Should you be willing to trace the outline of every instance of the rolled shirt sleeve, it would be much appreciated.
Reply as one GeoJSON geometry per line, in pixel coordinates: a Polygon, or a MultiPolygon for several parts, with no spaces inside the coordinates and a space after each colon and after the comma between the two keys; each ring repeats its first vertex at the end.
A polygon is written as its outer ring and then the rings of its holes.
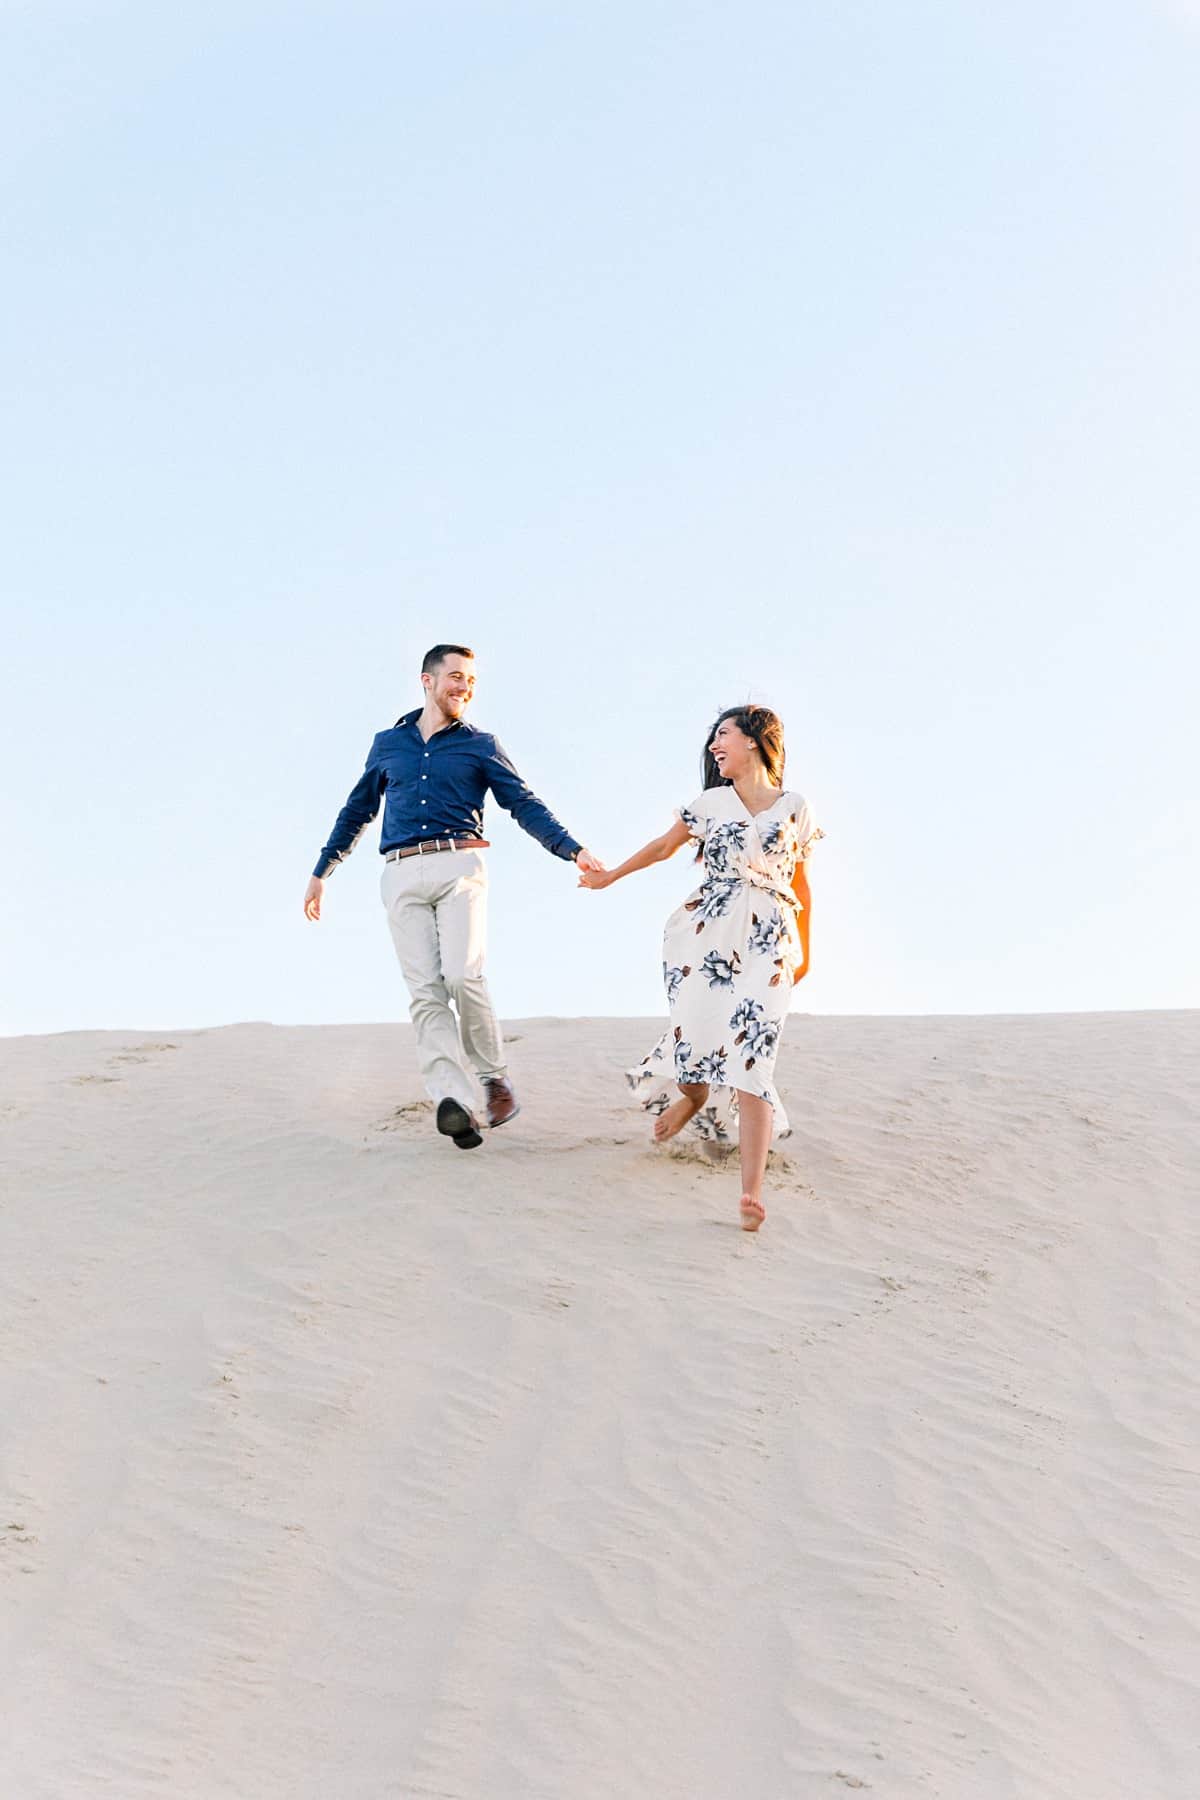
{"type": "Polygon", "coordinates": [[[497,738],[493,737],[484,767],[487,784],[499,804],[510,813],[517,823],[549,852],[565,860],[574,860],[582,847],[522,779],[497,738]]]}
{"type": "Polygon", "coordinates": [[[329,839],[322,850],[313,872],[314,876],[323,879],[340,863],[348,857],[365,830],[378,814],[382,800],[386,776],[376,759],[377,737],[373,742],[364,771],[338,815],[329,839]]]}

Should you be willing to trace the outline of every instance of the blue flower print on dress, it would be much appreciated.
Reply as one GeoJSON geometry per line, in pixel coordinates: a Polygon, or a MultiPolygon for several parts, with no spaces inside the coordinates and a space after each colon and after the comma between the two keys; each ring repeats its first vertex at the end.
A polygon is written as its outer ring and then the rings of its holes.
{"type": "Polygon", "coordinates": [[[719,1050],[715,1050],[700,1058],[695,1065],[698,1080],[712,1086],[719,1086],[724,1084],[726,1080],[727,1051],[723,1045],[719,1050]]]}
{"type": "Polygon", "coordinates": [[[747,1070],[752,1069],[760,1058],[773,1057],[777,1046],[780,1030],[779,1022],[759,1018],[751,1023],[744,1034],[744,1040],[746,1053],[744,1065],[747,1070]]]}
{"type": "Polygon", "coordinates": [[[770,916],[761,917],[756,913],[752,915],[749,948],[756,953],[774,957],[785,935],[785,929],[781,915],[777,911],[770,916]]]}
{"type": "Polygon", "coordinates": [[[637,1068],[627,1072],[626,1078],[631,1089],[636,1092],[642,1086],[653,1083],[656,1078],[660,1078],[664,1068],[670,1061],[667,1051],[666,1037],[663,1037],[637,1068]]]}
{"type": "Polygon", "coordinates": [[[735,898],[739,884],[735,877],[714,877],[706,880],[695,899],[685,902],[685,910],[697,914],[696,933],[702,931],[706,921],[712,921],[723,917],[729,912],[735,898]]]}
{"type": "Polygon", "coordinates": [[[708,835],[705,847],[705,865],[709,875],[726,876],[736,872],[736,859],[744,853],[746,847],[747,821],[726,821],[712,828],[708,835]]]}
{"type": "Polygon", "coordinates": [[[676,1081],[685,1085],[697,1085],[703,1080],[691,1066],[693,1054],[692,1044],[683,1039],[681,1029],[677,1027],[673,1035],[674,1068],[676,1081]]]}
{"type": "Polygon", "coordinates": [[[765,1007],[761,1001],[746,997],[739,1002],[729,1020],[730,1028],[741,1034],[734,1041],[739,1044],[743,1041],[749,1028],[765,1018],[765,1007]]]}
{"type": "Polygon", "coordinates": [[[763,1002],[747,997],[740,1002],[730,1019],[730,1026],[739,1032],[735,1039],[735,1047],[745,1046],[744,1066],[749,1071],[761,1058],[773,1055],[777,1045],[780,1028],[778,1021],[768,1020],[763,1002]]]}
{"type": "Polygon", "coordinates": [[[789,827],[793,825],[794,820],[790,818],[786,821],[774,819],[760,829],[760,840],[763,851],[769,855],[781,852],[786,846],[786,836],[789,827]]]}
{"type": "Polygon", "coordinates": [[[741,966],[739,954],[735,949],[726,954],[714,949],[706,954],[700,965],[700,972],[707,978],[710,988],[721,988],[732,989],[735,977],[740,971],[741,966]]]}
{"type": "Polygon", "coordinates": [[[691,973],[690,965],[672,966],[663,961],[663,975],[668,1004],[673,1004],[680,985],[685,978],[691,973]]]}
{"type": "Polygon", "coordinates": [[[692,1122],[693,1127],[699,1137],[707,1142],[727,1146],[731,1143],[731,1134],[717,1106],[713,1104],[701,1109],[695,1116],[692,1122]]]}

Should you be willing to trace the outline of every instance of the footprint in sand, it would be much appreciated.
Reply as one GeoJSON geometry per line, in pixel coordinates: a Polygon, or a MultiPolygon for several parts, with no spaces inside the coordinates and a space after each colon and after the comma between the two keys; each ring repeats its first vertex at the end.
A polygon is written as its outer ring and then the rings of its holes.
{"type": "Polygon", "coordinates": [[[433,1102],[425,1098],[406,1103],[397,1108],[391,1116],[376,1123],[374,1130],[381,1132],[409,1132],[428,1129],[428,1119],[433,1111],[433,1102]]]}

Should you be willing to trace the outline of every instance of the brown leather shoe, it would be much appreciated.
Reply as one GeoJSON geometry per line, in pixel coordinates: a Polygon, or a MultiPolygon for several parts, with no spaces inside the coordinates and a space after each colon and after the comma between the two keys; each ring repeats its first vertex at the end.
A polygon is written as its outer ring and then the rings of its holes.
{"type": "Polygon", "coordinates": [[[511,1086],[507,1080],[502,1078],[483,1080],[486,1097],[486,1107],[489,1128],[495,1128],[506,1123],[519,1113],[520,1107],[516,1100],[511,1086]]]}

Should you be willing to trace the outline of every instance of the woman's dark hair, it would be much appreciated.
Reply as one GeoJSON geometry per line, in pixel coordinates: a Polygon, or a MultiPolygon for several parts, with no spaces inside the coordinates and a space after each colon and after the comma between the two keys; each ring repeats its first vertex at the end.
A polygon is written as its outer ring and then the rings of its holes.
{"type": "Polygon", "coordinates": [[[761,756],[768,779],[782,788],[785,763],[783,724],[775,712],[765,707],[748,705],[727,709],[720,714],[706,736],[702,760],[704,789],[730,785],[728,778],[721,775],[709,747],[718,727],[725,721],[732,721],[745,736],[754,740],[761,756]]]}

